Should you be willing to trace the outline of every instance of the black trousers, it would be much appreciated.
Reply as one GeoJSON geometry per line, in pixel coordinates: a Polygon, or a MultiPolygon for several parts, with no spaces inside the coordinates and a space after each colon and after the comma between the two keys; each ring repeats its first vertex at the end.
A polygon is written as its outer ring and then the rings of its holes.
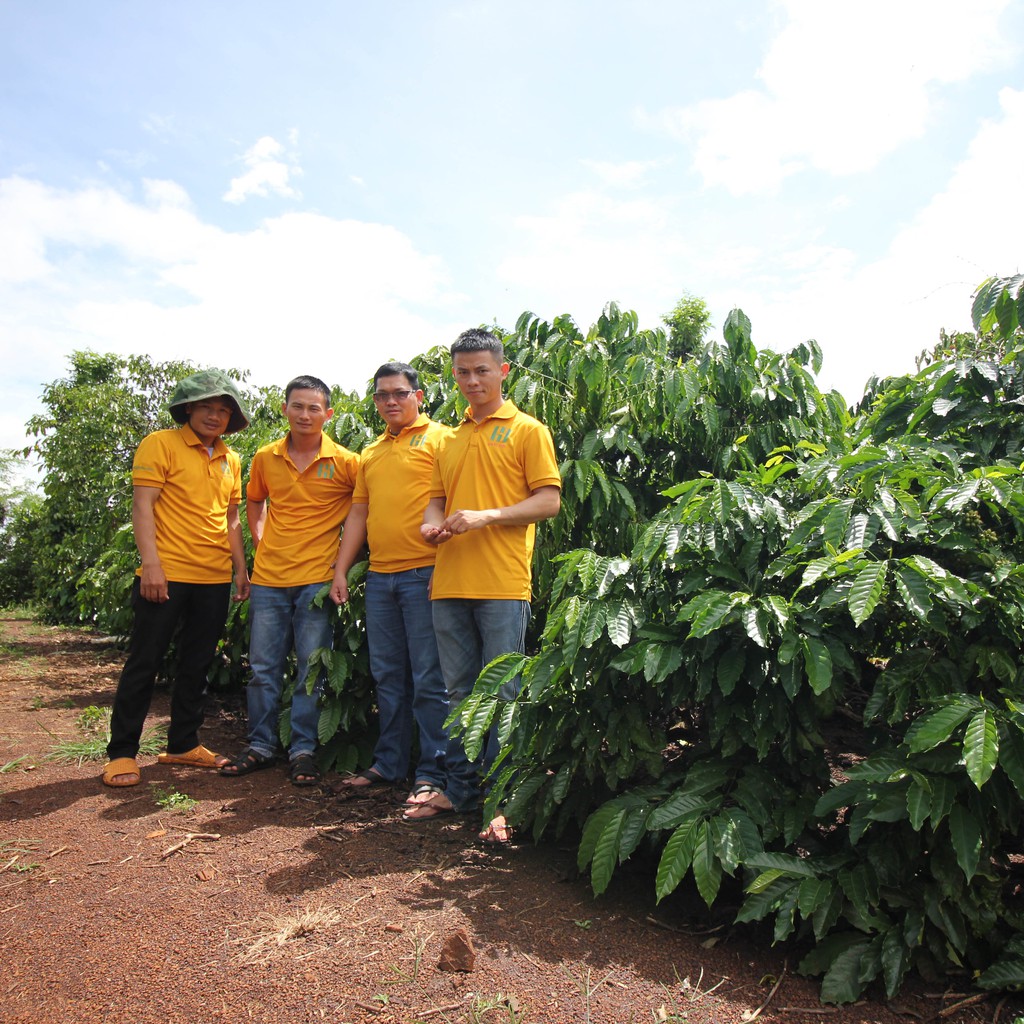
{"type": "Polygon", "coordinates": [[[141,598],[140,581],[136,576],[132,592],[134,619],[128,654],[117,688],[111,722],[111,737],[107,750],[109,759],[137,756],[144,724],[152,699],[157,672],[178,627],[178,657],[171,693],[171,721],[168,733],[167,750],[172,753],[183,753],[199,745],[198,733],[203,721],[207,674],[227,617],[231,584],[197,584],[169,582],[169,600],[160,604],[141,598]]]}

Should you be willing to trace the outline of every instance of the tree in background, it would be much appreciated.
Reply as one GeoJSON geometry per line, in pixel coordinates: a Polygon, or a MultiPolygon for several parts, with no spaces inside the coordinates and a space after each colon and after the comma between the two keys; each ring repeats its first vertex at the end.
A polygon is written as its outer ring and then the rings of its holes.
{"type": "Polygon", "coordinates": [[[154,363],[145,356],[123,357],[80,350],[70,356],[69,375],[46,386],[42,398],[46,411],[29,419],[28,430],[35,440],[23,454],[37,456],[43,467],[42,499],[35,522],[32,582],[34,603],[46,620],[64,623],[91,622],[113,632],[125,632],[128,619],[127,594],[136,558],[131,532],[131,459],[140,440],[155,429],[175,426],[163,408],[176,382],[198,368],[187,362],[154,363]]]}
{"type": "Polygon", "coordinates": [[[0,606],[6,607],[31,604],[33,597],[33,566],[35,547],[34,535],[40,519],[42,499],[26,485],[18,485],[13,482],[19,456],[19,452],[0,453],[0,606]]]}
{"type": "Polygon", "coordinates": [[[668,353],[672,359],[680,360],[688,358],[700,352],[711,329],[710,312],[704,300],[685,292],[671,312],[665,315],[662,322],[669,328],[668,353]]]}

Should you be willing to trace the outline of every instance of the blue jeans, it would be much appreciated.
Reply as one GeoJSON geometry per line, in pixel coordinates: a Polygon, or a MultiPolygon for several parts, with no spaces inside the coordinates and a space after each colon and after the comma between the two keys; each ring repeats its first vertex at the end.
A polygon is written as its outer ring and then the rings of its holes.
{"type": "MultiPolygon", "coordinates": [[[[448,737],[443,725],[450,707],[439,660],[428,593],[433,567],[424,567],[393,573],[368,572],[365,587],[366,624],[371,671],[375,681],[381,733],[374,751],[373,769],[390,782],[400,780],[408,774],[414,721],[419,731],[420,756],[414,778],[444,787],[447,775],[448,737]]],[[[451,752],[457,761],[462,745],[451,752]]]]}
{"type": "MultiPolygon", "coordinates": [[[[531,610],[527,601],[490,599],[437,599],[432,602],[433,622],[441,665],[450,702],[453,707],[469,695],[483,667],[502,653],[524,653],[526,629],[531,610]]],[[[498,753],[496,730],[492,727],[479,760],[450,768],[446,795],[457,811],[472,810],[480,800],[481,774],[486,774],[498,753]]],[[[511,701],[519,692],[519,677],[502,686],[500,698],[511,701]]]]}
{"type": "Polygon", "coordinates": [[[272,587],[255,584],[251,585],[249,616],[251,630],[249,658],[252,675],[247,687],[250,749],[265,757],[274,756],[278,745],[278,722],[287,657],[294,645],[296,657],[296,680],[290,715],[291,729],[290,758],[314,753],[318,742],[319,696],[324,684],[324,672],[320,673],[311,693],[307,693],[308,658],[318,647],[332,647],[333,629],[328,606],[313,607],[311,603],[323,583],[289,587],[272,587]]]}

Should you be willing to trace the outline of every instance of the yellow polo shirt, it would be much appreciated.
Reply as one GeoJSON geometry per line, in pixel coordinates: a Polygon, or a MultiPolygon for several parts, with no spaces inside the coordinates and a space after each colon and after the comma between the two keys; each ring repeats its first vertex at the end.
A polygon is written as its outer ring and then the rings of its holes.
{"type": "Polygon", "coordinates": [[[132,470],[132,485],[156,488],[161,492],[154,509],[157,548],[163,570],[169,581],[185,583],[224,583],[232,580],[232,567],[226,520],[227,508],[241,501],[241,470],[239,457],[218,438],[214,444],[212,456],[189,425],[158,431],[146,436],[136,450],[132,470]]]}
{"type": "MultiPolygon", "coordinates": [[[[534,491],[543,486],[561,486],[552,438],[547,427],[506,400],[492,415],[477,425],[469,416],[440,447],[435,460],[430,497],[444,497],[446,516],[460,509],[473,510],[511,506],[527,498],[534,491]]],[[[438,546],[431,598],[507,599],[529,600],[531,596],[531,572],[535,525],[521,526],[491,526],[461,534],[438,546]]]]}
{"type": "Polygon", "coordinates": [[[288,435],[259,449],[253,458],[246,490],[247,500],[259,502],[269,499],[263,535],[256,552],[251,582],[270,587],[302,586],[332,580],[342,523],[349,511],[359,462],[358,456],[337,443],[326,434],[322,434],[319,454],[301,473],[288,454],[288,435]]]}
{"type": "Polygon", "coordinates": [[[429,495],[435,456],[438,446],[453,434],[452,429],[432,421],[426,414],[422,414],[395,437],[387,430],[362,452],[352,503],[368,505],[367,538],[370,554],[370,569],[375,572],[393,573],[434,565],[437,548],[423,541],[419,530],[429,495]]]}

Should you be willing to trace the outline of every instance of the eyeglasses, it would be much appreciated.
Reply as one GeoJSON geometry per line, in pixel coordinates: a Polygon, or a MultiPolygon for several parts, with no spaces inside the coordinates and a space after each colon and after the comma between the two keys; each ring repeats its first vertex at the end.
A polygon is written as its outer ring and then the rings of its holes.
{"type": "Polygon", "coordinates": [[[389,392],[374,392],[372,396],[375,402],[385,402],[392,399],[402,402],[408,399],[412,395],[416,393],[411,390],[396,390],[389,392]]]}

